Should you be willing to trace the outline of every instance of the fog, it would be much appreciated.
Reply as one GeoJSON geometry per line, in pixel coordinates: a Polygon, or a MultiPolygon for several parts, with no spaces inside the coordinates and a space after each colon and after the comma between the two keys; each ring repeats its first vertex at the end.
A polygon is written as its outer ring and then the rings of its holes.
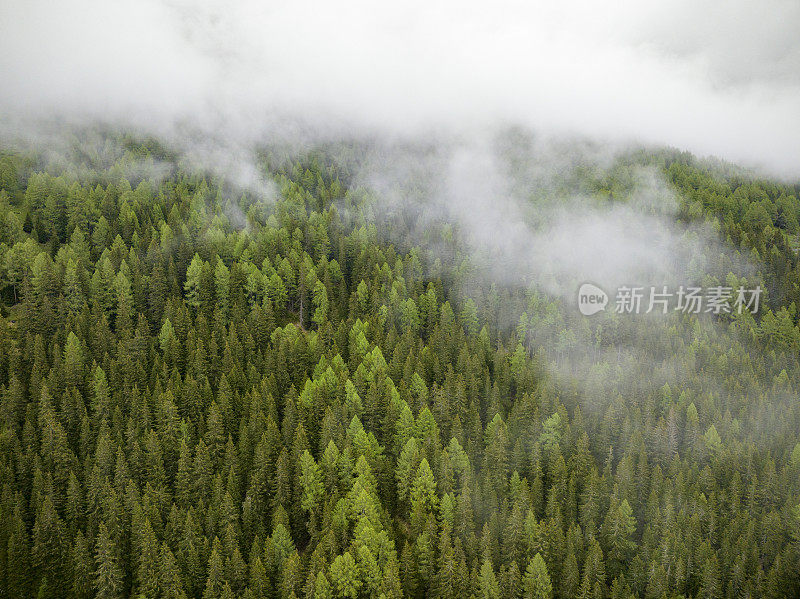
{"type": "Polygon", "coordinates": [[[331,136],[354,131],[412,137],[435,130],[460,131],[517,123],[546,133],[583,135],[604,141],[664,144],[765,169],[768,173],[795,179],[800,173],[800,41],[795,33],[800,22],[800,5],[790,0],[694,2],[671,0],[643,3],[628,0],[603,4],[581,0],[551,3],[508,0],[494,3],[413,1],[379,6],[367,1],[293,2],[150,0],[110,2],[83,0],[58,3],[35,0],[3,3],[0,9],[0,112],[17,133],[40,118],[57,116],[73,122],[98,119],[166,134],[192,130],[217,138],[229,146],[246,148],[268,136],[331,136]]]}
{"type": "MultiPolygon", "coordinates": [[[[564,180],[578,163],[606,169],[622,152],[639,145],[676,147],[703,156],[712,155],[780,179],[800,180],[800,6],[791,0],[689,2],[685,0],[601,3],[579,0],[551,3],[509,0],[491,3],[415,1],[382,5],[364,1],[294,2],[147,0],[44,2],[0,2],[0,138],[4,143],[44,149],[56,165],[69,160],[71,140],[64,141],[64,124],[113,163],[120,151],[81,135],[82,125],[98,125],[163,138],[186,165],[212,170],[269,202],[278,192],[257,167],[256,150],[274,144],[296,152],[339,139],[371,140],[352,181],[375,192],[372,220],[386,226],[397,212],[412,212],[417,228],[394,243],[418,243],[435,255],[442,243],[435,233],[442,224],[451,223],[470,254],[474,274],[456,294],[478,297],[489,283],[527,287],[531,283],[575,312],[578,284],[591,280],[611,295],[621,285],[673,287],[698,282],[700,273],[710,272],[723,281],[729,269],[751,278],[754,270],[706,224],[687,229],[676,224],[677,198],[655,170],[641,169],[630,201],[609,206],[576,192],[564,193],[564,180]],[[514,127],[535,132],[529,152],[512,165],[496,134],[514,127]]],[[[557,381],[580,387],[587,407],[603,405],[609,387],[599,383],[595,365],[610,365],[613,380],[637,388],[680,382],[681,368],[648,349],[674,320],[645,318],[600,356],[588,350],[602,315],[565,323],[575,334],[571,345],[549,330],[534,331],[540,345],[556,348],[544,360],[557,381]],[[639,381],[636,366],[648,365],[652,376],[639,381]]],[[[246,227],[244,215],[230,202],[226,214],[235,227],[246,227]]],[[[157,178],[170,172],[164,165],[151,164],[149,176],[157,178]]]]}
{"type": "MultiPolygon", "coordinates": [[[[441,261],[445,272],[458,271],[459,286],[447,289],[456,299],[472,298],[482,308],[493,283],[501,290],[534,291],[539,299],[528,306],[529,340],[544,371],[560,389],[578,393],[583,411],[600,415],[617,393],[650,392],[667,384],[680,389],[693,365],[676,360],[674,342],[688,346],[699,337],[724,348],[726,326],[719,327],[708,314],[698,313],[690,326],[676,309],[673,296],[667,313],[647,313],[650,287],[673,294],[682,286],[725,285],[728,273],[734,273],[749,289],[763,284],[749,259],[721,240],[714,223],[701,221],[689,225],[678,221],[679,199],[656,168],[632,165],[631,190],[616,200],[586,194],[575,171],[603,173],[625,157],[625,146],[597,144],[508,130],[495,135],[435,136],[433,142],[415,145],[406,143],[372,144],[364,154],[352,186],[369,188],[377,199],[367,212],[349,216],[340,205],[340,214],[377,223],[379,232],[400,248],[418,246],[431,261],[441,261]],[[578,288],[586,281],[597,285],[610,296],[605,311],[586,317],[578,311],[578,288]],[[643,287],[642,309],[635,314],[615,314],[618,289],[623,286],[643,287]],[[558,304],[561,316],[554,318],[550,302],[558,304]],[[601,347],[596,340],[603,330],[614,332],[605,334],[601,347]]],[[[495,323],[506,332],[518,329],[520,311],[500,308],[495,323]]],[[[723,382],[706,373],[704,380],[709,389],[723,389],[723,382]]],[[[748,338],[736,341],[748,347],[748,338]]]]}
{"type": "MultiPolygon", "coordinates": [[[[550,4],[507,0],[493,4],[447,1],[434,4],[418,1],[379,7],[360,0],[323,3],[291,2],[153,0],[109,2],[77,0],[60,5],[36,0],[0,5],[0,136],[8,143],[26,143],[47,151],[55,164],[65,163],[70,144],[84,144],[113,160],[119,153],[81,132],[80,125],[98,125],[162,137],[187,165],[211,170],[270,201],[277,191],[258,168],[254,153],[263,146],[284,144],[294,152],[340,138],[376,140],[361,161],[354,183],[376,190],[381,202],[376,219],[403,208],[417,214],[416,240],[430,242],[429,223],[453,222],[491,279],[508,285],[534,280],[551,294],[571,300],[576,283],[590,280],[611,289],[624,284],[653,285],[684,283],[700,270],[699,257],[723,252],[714,233],[701,227],[689,232],[675,226],[676,198],[656,173],[642,170],[632,201],[610,208],[577,194],[553,193],[577,163],[603,169],[634,144],[666,145],[717,156],[782,177],[800,177],[800,42],[794,32],[800,23],[800,4],[778,0],[692,3],[684,0],[664,0],[646,5],[627,0],[607,6],[580,0],[550,4]],[[512,167],[497,134],[512,127],[535,131],[532,144],[512,167]],[[410,181],[423,191],[407,194],[410,181]],[[64,140],[65,123],[75,133],[64,140]]],[[[155,178],[169,171],[156,163],[150,167],[155,178]]],[[[241,213],[230,217],[244,227],[241,213]]]]}

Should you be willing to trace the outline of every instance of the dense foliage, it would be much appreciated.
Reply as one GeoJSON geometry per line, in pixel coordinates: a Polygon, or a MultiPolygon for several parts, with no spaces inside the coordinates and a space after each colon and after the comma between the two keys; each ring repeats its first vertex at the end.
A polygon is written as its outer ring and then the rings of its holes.
{"type": "MultiPolygon", "coordinates": [[[[800,211],[796,187],[756,180],[671,152],[629,155],[605,171],[580,174],[584,191],[612,202],[625,195],[633,170],[642,165],[658,169],[680,194],[682,222],[709,221],[729,248],[758,264],[770,298],[768,310],[716,318],[674,315],[646,336],[633,318],[580,319],[535,287],[461,286],[470,258],[449,226],[431,230],[439,243],[398,249],[368,217],[375,197],[354,185],[347,166],[319,152],[288,161],[265,157],[265,168],[281,192],[275,203],[262,203],[209,176],[181,171],[161,148],[126,141],[128,149],[102,168],[92,159],[54,171],[33,154],[0,154],[0,262],[3,282],[0,332],[0,597],[210,598],[375,597],[595,598],[612,597],[793,597],[800,595],[800,367],[799,266],[794,249],[800,211]],[[574,380],[551,372],[579,343],[588,345],[585,369],[574,380]],[[637,355],[624,352],[627,337],[636,334],[637,355]]],[[[402,235],[403,219],[390,226],[402,235]]]]}

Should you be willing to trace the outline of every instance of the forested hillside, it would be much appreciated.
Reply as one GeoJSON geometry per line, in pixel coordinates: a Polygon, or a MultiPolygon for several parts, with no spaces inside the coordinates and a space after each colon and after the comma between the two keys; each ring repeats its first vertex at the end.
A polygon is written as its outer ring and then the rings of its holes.
{"type": "MultiPolygon", "coordinates": [[[[415,597],[549,598],[800,597],[800,292],[798,187],[760,180],[675,152],[638,152],[619,157],[610,169],[575,174],[585,192],[605,203],[623,202],[635,168],[654,168],[680,197],[679,227],[708,222],[725,248],[756,265],[766,300],[758,314],[670,315],[651,328],[621,314],[588,320],[535,285],[464,284],[470,257],[457,228],[431,225],[428,243],[398,243],[412,214],[385,225],[370,219],[375,193],[356,184],[348,162],[319,151],[283,159],[265,151],[261,168],[279,192],[273,203],[206,173],[185,170],[158,144],[124,140],[127,150],[102,167],[88,154],[61,168],[32,153],[0,153],[0,597],[276,598],[415,597]],[[572,378],[555,374],[576,346],[585,351],[585,367],[572,378]],[[632,335],[638,338],[635,352],[625,350],[632,335]]],[[[707,281],[739,286],[738,274],[707,281]]]]}

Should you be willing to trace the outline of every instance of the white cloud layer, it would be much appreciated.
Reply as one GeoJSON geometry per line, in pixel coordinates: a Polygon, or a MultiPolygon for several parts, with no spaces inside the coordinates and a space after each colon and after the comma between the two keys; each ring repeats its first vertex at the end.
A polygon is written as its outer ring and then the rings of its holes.
{"type": "Polygon", "coordinates": [[[164,133],[182,124],[249,143],[275,130],[288,116],[309,124],[314,133],[335,123],[341,130],[376,131],[398,135],[515,123],[552,133],[575,133],[601,139],[673,145],[703,155],[711,154],[793,178],[800,178],[800,4],[794,0],[722,1],[659,0],[655,2],[568,0],[556,3],[523,0],[378,3],[358,0],[260,2],[253,0],[135,0],[4,1],[0,7],[0,113],[13,118],[54,116],[125,122],[164,133]]]}

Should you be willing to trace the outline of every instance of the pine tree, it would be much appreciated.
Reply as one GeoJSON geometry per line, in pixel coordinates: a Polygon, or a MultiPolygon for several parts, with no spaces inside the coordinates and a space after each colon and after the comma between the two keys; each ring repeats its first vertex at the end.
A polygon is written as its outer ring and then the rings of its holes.
{"type": "Polygon", "coordinates": [[[491,563],[488,559],[485,559],[480,570],[480,591],[482,599],[499,599],[500,595],[500,588],[491,563]]]}
{"type": "Polygon", "coordinates": [[[100,523],[99,527],[95,551],[96,574],[95,575],[94,586],[98,599],[116,599],[123,596],[123,573],[118,562],[117,549],[104,523],[100,523]]]}
{"type": "Polygon", "coordinates": [[[625,498],[621,502],[612,496],[611,503],[602,530],[608,549],[609,576],[615,576],[619,573],[637,545],[631,538],[636,529],[636,525],[632,509],[625,498]]]}
{"type": "Polygon", "coordinates": [[[186,300],[188,304],[197,310],[201,307],[200,296],[201,277],[203,266],[203,262],[197,253],[195,254],[187,271],[184,287],[186,294],[186,300]]]}
{"type": "Polygon", "coordinates": [[[543,558],[540,553],[537,553],[528,563],[523,581],[523,596],[527,599],[551,599],[553,595],[553,590],[551,581],[543,558]]]}
{"type": "Polygon", "coordinates": [[[92,596],[93,582],[93,565],[91,556],[87,542],[81,530],[78,530],[72,552],[72,585],[70,595],[71,599],[87,599],[92,596]]]}

